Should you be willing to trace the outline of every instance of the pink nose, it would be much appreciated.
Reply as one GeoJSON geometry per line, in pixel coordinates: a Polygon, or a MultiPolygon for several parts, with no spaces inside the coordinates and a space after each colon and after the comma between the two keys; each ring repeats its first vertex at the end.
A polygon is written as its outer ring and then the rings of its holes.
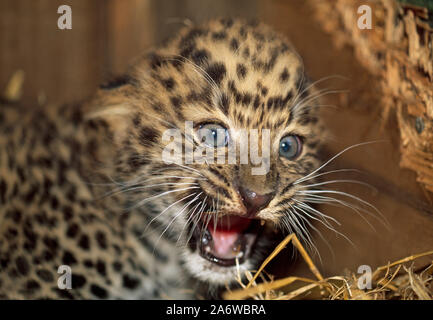
{"type": "Polygon", "coordinates": [[[248,213],[247,212],[248,217],[255,217],[256,215],[259,211],[267,206],[271,200],[273,196],[272,192],[267,194],[261,195],[263,194],[258,194],[255,192],[242,187],[240,187],[239,190],[243,202],[246,208],[248,213]]]}

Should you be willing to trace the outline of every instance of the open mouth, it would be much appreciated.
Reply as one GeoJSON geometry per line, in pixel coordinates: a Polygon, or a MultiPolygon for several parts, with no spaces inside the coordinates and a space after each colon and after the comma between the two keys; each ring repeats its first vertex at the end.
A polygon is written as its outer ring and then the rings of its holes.
{"type": "Polygon", "coordinates": [[[211,219],[209,223],[201,222],[201,225],[195,228],[193,236],[198,247],[200,255],[204,258],[218,265],[228,267],[236,264],[236,260],[241,263],[250,256],[254,248],[256,240],[262,229],[260,220],[244,218],[233,215],[225,215],[215,220],[211,219]]]}

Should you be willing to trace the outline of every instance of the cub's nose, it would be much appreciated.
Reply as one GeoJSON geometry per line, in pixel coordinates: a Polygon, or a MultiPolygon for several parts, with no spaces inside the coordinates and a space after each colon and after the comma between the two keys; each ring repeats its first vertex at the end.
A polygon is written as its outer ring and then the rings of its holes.
{"type": "Polygon", "coordinates": [[[259,211],[267,206],[273,197],[273,193],[263,194],[259,194],[255,192],[239,186],[239,192],[242,198],[243,203],[247,210],[247,215],[252,218],[256,216],[259,211]]]}

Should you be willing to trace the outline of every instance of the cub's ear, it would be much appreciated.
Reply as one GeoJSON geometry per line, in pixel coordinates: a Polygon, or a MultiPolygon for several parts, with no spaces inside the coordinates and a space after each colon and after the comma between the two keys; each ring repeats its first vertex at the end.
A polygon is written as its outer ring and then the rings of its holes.
{"type": "Polygon", "coordinates": [[[133,102],[130,97],[135,95],[130,95],[134,89],[130,84],[124,84],[122,85],[109,88],[105,86],[98,90],[95,96],[84,106],[84,117],[86,121],[95,120],[102,120],[107,123],[115,141],[112,142],[119,143],[125,139],[128,131],[127,130],[131,123],[131,119],[133,112],[133,102]]]}

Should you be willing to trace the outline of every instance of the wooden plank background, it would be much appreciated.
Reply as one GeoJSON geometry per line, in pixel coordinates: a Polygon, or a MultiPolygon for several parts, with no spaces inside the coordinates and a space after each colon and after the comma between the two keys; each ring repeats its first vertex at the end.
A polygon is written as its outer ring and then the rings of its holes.
{"type": "MultiPolygon", "coordinates": [[[[369,218],[376,230],[371,229],[361,218],[349,210],[328,207],[323,210],[342,221],[341,231],[353,241],[354,246],[325,229],[320,229],[329,242],[330,250],[322,240],[317,241],[324,263],[320,266],[326,275],[339,274],[345,268],[356,270],[359,265],[368,264],[374,267],[404,256],[433,249],[433,210],[430,198],[416,183],[414,174],[399,167],[399,137],[395,118],[383,125],[380,116],[380,106],[377,101],[381,93],[375,79],[359,66],[350,48],[335,49],[329,35],[324,33],[313,17],[312,11],[304,1],[262,0],[212,1],[176,0],[68,0],[1,0],[0,5],[0,88],[4,88],[13,72],[20,69],[25,71],[24,95],[21,100],[30,107],[36,107],[37,98],[45,97],[49,103],[61,103],[81,100],[90,96],[102,81],[111,75],[121,73],[133,58],[152,46],[159,43],[177,30],[185,20],[198,22],[214,17],[230,16],[261,19],[289,37],[302,56],[310,76],[314,79],[335,75],[345,76],[348,80],[328,80],[322,86],[337,89],[347,89],[349,93],[330,95],[326,102],[338,106],[337,110],[324,114],[335,138],[328,144],[327,151],[330,157],[349,145],[372,140],[386,140],[384,142],[352,150],[337,160],[333,166],[360,169],[366,173],[356,178],[370,182],[378,189],[374,192],[354,186],[346,186],[341,190],[353,193],[374,204],[385,216],[391,225],[391,231],[369,218]],[[73,14],[73,30],[57,30],[57,7],[62,4],[71,5],[73,14]]],[[[298,273],[302,274],[306,271],[299,267],[298,273]]]]}

